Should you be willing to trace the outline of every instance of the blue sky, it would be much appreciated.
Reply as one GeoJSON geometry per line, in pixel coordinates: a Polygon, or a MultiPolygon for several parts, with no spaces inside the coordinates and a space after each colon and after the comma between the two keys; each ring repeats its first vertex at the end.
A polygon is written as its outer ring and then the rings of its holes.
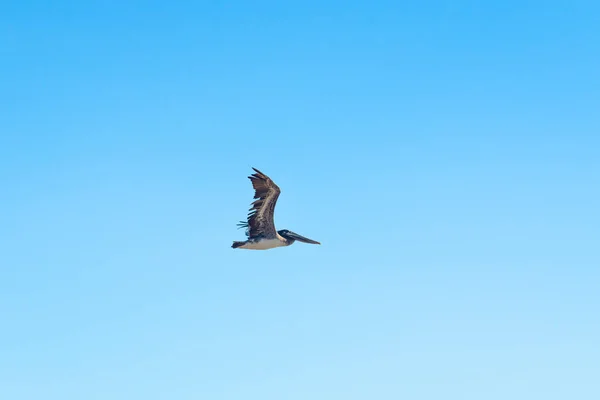
{"type": "Polygon", "coordinates": [[[110,2],[24,1],[0,6],[0,178],[2,185],[0,220],[0,398],[13,400],[154,399],[595,399],[600,397],[600,296],[599,291],[600,113],[600,7],[592,1],[418,2],[110,2]],[[245,237],[235,224],[245,217],[253,195],[248,176],[253,165],[269,175],[283,188],[276,212],[276,224],[322,242],[322,246],[299,245],[258,253],[230,249],[231,242],[245,237]]]}

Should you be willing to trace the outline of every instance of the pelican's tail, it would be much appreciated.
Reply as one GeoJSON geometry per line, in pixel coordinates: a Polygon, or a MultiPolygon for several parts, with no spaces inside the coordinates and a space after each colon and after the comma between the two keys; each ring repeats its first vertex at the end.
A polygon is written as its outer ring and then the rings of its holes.
{"type": "Polygon", "coordinates": [[[238,241],[234,241],[231,247],[235,249],[236,248],[243,246],[246,242],[238,241]]]}

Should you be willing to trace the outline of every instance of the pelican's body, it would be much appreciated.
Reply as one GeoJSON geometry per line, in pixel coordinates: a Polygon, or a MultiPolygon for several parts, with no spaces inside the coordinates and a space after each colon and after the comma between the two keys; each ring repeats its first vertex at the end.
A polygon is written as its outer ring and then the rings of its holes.
{"type": "Polygon", "coordinates": [[[274,248],[287,246],[284,238],[280,237],[275,239],[268,239],[262,238],[255,241],[247,240],[249,241],[241,242],[243,244],[235,248],[238,248],[252,250],[266,250],[274,248]]]}
{"type": "Polygon", "coordinates": [[[255,190],[255,199],[249,212],[247,222],[241,222],[238,226],[246,228],[246,235],[249,239],[245,241],[234,241],[231,248],[236,248],[252,250],[266,250],[274,248],[288,246],[292,244],[297,240],[305,243],[316,244],[321,244],[318,242],[307,238],[285,229],[277,231],[274,224],[274,211],[276,203],[280,193],[279,187],[267,176],[255,168],[253,169],[256,173],[249,176],[255,190]]]}

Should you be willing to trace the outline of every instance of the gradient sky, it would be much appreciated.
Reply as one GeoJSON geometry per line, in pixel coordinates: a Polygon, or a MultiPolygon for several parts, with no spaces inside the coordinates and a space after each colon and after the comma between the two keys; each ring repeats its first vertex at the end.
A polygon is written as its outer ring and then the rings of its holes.
{"type": "Polygon", "coordinates": [[[0,155],[0,398],[14,400],[241,399],[245,400],[472,399],[600,399],[600,5],[592,1],[422,1],[418,2],[296,1],[165,2],[17,1],[0,5],[0,155]],[[321,246],[301,244],[265,252],[233,250],[230,242],[245,238],[235,224],[245,217],[252,198],[251,165],[270,175],[283,188],[276,211],[276,224],[322,242],[321,246]]]}

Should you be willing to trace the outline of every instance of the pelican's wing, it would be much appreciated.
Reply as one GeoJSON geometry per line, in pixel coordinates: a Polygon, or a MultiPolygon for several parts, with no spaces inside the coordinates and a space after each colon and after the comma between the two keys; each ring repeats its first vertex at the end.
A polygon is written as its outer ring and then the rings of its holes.
{"type": "Polygon", "coordinates": [[[274,223],[274,211],[276,203],[280,193],[279,187],[267,176],[255,168],[252,169],[257,172],[248,177],[251,181],[255,192],[254,199],[257,199],[253,202],[249,212],[247,222],[241,222],[238,226],[247,228],[246,235],[250,237],[258,237],[275,238],[277,234],[274,223]]]}

